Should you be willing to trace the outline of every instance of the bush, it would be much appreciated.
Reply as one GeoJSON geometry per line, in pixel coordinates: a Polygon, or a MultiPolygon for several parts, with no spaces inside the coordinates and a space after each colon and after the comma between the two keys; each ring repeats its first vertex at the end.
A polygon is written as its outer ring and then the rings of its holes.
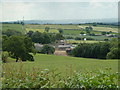
{"type": "Polygon", "coordinates": [[[90,37],[85,38],[88,40],[94,40],[94,38],[90,37]]]}
{"type": "Polygon", "coordinates": [[[60,34],[63,34],[63,29],[59,28],[58,30],[60,34]]]}
{"type": "Polygon", "coordinates": [[[47,54],[53,54],[55,52],[55,48],[51,46],[47,45],[44,45],[41,50],[40,53],[47,54]]]}
{"type": "Polygon", "coordinates": [[[118,48],[112,48],[111,50],[107,55],[107,59],[120,59],[120,54],[119,56],[120,52],[118,48]]]}
{"type": "Polygon", "coordinates": [[[101,32],[102,35],[106,35],[108,33],[106,32],[101,32]]]}
{"type": "Polygon", "coordinates": [[[80,32],[80,34],[84,34],[84,32],[80,32]]]}
{"type": "Polygon", "coordinates": [[[2,62],[5,63],[6,63],[9,56],[8,52],[2,52],[2,62]]]}
{"type": "Polygon", "coordinates": [[[90,34],[90,36],[95,36],[95,33],[91,33],[93,34],[90,34]]]}
{"type": "Polygon", "coordinates": [[[81,37],[75,37],[75,40],[83,40],[83,38],[81,37]]]}
{"type": "Polygon", "coordinates": [[[104,39],[104,41],[109,41],[109,39],[104,39]]]}
{"type": "Polygon", "coordinates": [[[73,39],[75,38],[71,36],[67,36],[66,39],[73,39]]]}

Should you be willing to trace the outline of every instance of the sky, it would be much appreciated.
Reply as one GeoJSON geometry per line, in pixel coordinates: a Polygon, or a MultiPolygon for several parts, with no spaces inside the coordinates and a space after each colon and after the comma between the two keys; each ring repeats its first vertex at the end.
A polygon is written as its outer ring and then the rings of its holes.
{"type": "Polygon", "coordinates": [[[83,19],[96,19],[113,18],[117,18],[118,16],[118,2],[114,2],[111,0],[111,2],[96,2],[95,0],[89,1],[89,0],[85,2],[52,2],[39,2],[36,0],[34,2],[30,0],[19,0],[19,3],[18,0],[9,0],[9,3],[8,0],[2,0],[2,3],[0,5],[2,16],[0,18],[1,21],[11,21],[22,20],[22,19],[24,15],[25,20],[61,20],[76,19],[74,20],[83,19]]]}

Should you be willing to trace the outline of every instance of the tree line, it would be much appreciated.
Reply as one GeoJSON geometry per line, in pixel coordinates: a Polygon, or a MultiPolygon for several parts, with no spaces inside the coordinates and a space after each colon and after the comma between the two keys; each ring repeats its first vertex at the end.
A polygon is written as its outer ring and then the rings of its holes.
{"type": "Polygon", "coordinates": [[[70,51],[72,52],[68,52],[68,54],[76,57],[92,58],[103,59],[120,59],[120,51],[119,50],[120,44],[119,44],[117,39],[112,39],[111,41],[107,42],[93,43],[95,44],[86,43],[82,43],[77,46],[77,47],[72,50],[70,51]]]}

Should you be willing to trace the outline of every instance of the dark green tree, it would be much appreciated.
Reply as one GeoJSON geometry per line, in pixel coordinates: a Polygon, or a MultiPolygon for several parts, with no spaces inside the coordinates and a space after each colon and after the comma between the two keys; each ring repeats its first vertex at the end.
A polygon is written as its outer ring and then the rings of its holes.
{"type": "Polygon", "coordinates": [[[63,40],[64,38],[62,34],[58,33],[57,33],[55,37],[57,41],[58,40],[63,40]]]}
{"type": "Polygon", "coordinates": [[[95,22],[94,21],[93,26],[97,26],[97,23],[95,22]]]}
{"type": "Polygon", "coordinates": [[[2,32],[3,35],[11,36],[14,35],[22,35],[22,33],[18,31],[9,29],[7,30],[2,32]]]}
{"type": "Polygon", "coordinates": [[[46,44],[51,43],[51,38],[49,34],[45,33],[43,33],[42,37],[43,35],[43,40],[42,44],[46,44]]]}
{"type": "Polygon", "coordinates": [[[10,36],[8,39],[3,42],[4,44],[3,48],[5,51],[9,51],[8,52],[12,57],[16,59],[16,63],[20,58],[22,61],[31,60],[29,61],[34,61],[33,56],[28,53],[33,52],[34,52],[34,47],[31,39],[27,37],[23,36],[10,36]]]}
{"type": "Polygon", "coordinates": [[[46,54],[52,54],[56,51],[55,50],[52,46],[46,45],[45,44],[42,48],[41,53],[46,54]]]}
{"type": "Polygon", "coordinates": [[[36,43],[42,43],[44,38],[42,34],[43,33],[41,33],[37,31],[33,33],[31,37],[32,41],[36,43]]]}
{"type": "Polygon", "coordinates": [[[33,42],[37,43],[46,44],[50,43],[54,41],[53,38],[54,40],[54,36],[53,36],[48,33],[44,32],[45,33],[41,33],[37,31],[33,33],[31,37],[33,42]]]}
{"type": "Polygon", "coordinates": [[[91,34],[89,33],[94,29],[90,26],[85,28],[87,34],[91,34]]]}
{"type": "Polygon", "coordinates": [[[108,33],[104,32],[101,32],[102,35],[106,35],[108,33]]]}
{"type": "Polygon", "coordinates": [[[58,30],[60,34],[63,34],[63,31],[60,27],[58,30]]]}
{"type": "Polygon", "coordinates": [[[49,32],[50,27],[49,29],[49,27],[45,27],[45,31],[48,32],[49,32]]]}
{"type": "Polygon", "coordinates": [[[29,31],[27,34],[28,37],[31,37],[34,32],[33,31],[29,31]]]}
{"type": "Polygon", "coordinates": [[[80,34],[84,34],[84,32],[80,32],[80,34]]]}

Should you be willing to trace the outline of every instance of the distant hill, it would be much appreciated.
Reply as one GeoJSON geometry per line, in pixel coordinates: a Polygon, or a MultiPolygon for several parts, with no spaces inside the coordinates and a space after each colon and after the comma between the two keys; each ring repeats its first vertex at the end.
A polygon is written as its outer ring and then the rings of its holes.
{"type": "MultiPolygon", "coordinates": [[[[88,23],[98,22],[99,23],[110,23],[111,24],[112,23],[117,24],[118,23],[118,19],[116,18],[113,18],[109,19],[87,19],[73,20],[26,20],[24,21],[26,25],[27,24],[75,24],[88,23]]],[[[6,22],[13,23],[17,21],[15,21],[8,21],[6,22]]]]}

